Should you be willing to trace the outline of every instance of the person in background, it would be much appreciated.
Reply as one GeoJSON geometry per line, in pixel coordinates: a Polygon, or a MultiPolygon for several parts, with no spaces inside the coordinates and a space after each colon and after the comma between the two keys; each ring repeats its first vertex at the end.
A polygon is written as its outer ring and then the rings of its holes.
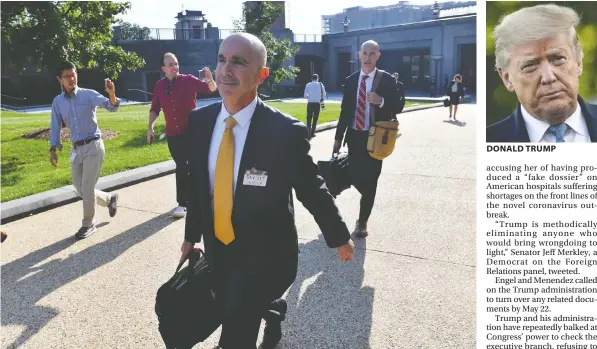
{"type": "Polygon", "coordinates": [[[430,97],[436,97],[436,88],[435,79],[432,75],[429,79],[429,85],[430,93],[430,97]]]}
{"type": "Polygon", "coordinates": [[[178,60],[173,53],[168,52],[161,57],[162,69],[166,76],[156,83],[149,115],[149,125],[147,135],[147,141],[150,145],[154,138],[154,126],[161,110],[163,109],[166,123],[166,133],[169,151],[176,165],[176,196],[178,205],[172,212],[173,218],[181,218],[185,216],[188,199],[188,191],[189,171],[187,161],[189,149],[187,145],[188,121],[189,114],[196,106],[196,93],[209,94],[216,90],[216,84],[212,77],[211,71],[206,67],[201,70],[205,76],[203,80],[189,74],[180,74],[178,60]]]}
{"type": "Polygon", "coordinates": [[[451,119],[453,114],[455,122],[456,120],[456,113],[458,109],[460,98],[464,97],[464,87],[462,83],[462,78],[460,74],[456,74],[451,82],[449,83],[445,93],[449,96],[450,102],[449,110],[450,116],[449,114],[449,119],[451,119]],[[452,109],[454,109],[454,113],[452,114],[452,109]]]}
{"type": "Polygon", "coordinates": [[[304,98],[308,98],[307,109],[307,127],[310,132],[310,137],[315,137],[316,127],[320,111],[320,105],[324,98],[327,97],[324,85],[318,81],[318,74],[313,74],[310,82],[305,87],[304,94],[304,98]]]}
{"type": "Polygon", "coordinates": [[[60,132],[63,124],[69,129],[72,146],[70,157],[72,181],[78,196],[82,197],[83,205],[83,215],[82,226],[74,236],[83,240],[96,232],[95,217],[96,199],[98,204],[108,208],[110,217],[114,217],[117,212],[118,193],[108,193],[95,189],[102,167],[105,155],[105,149],[100,130],[97,123],[96,110],[98,106],[112,112],[117,112],[120,102],[115,96],[115,87],[113,82],[106,80],[106,88],[109,98],[105,97],[93,90],[78,87],[77,69],[71,62],[63,61],[59,66],[55,74],[63,89],[63,93],[54,98],[52,105],[50,133],[50,162],[54,167],[58,167],[58,158],[56,150],[62,150],[60,132]]]}
{"type": "Polygon", "coordinates": [[[396,83],[398,94],[399,101],[396,112],[397,114],[401,113],[404,108],[405,104],[405,96],[404,87],[403,83],[399,81],[399,73],[395,71],[393,75],[396,82],[396,83]]]}

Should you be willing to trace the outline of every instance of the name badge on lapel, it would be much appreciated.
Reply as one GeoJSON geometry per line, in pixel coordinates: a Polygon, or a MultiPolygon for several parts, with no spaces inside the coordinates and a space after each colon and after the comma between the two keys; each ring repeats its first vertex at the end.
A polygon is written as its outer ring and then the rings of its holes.
{"type": "Polygon", "coordinates": [[[254,168],[245,171],[244,179],[243,181],[243,185],[254,186],[258,186],[265,187],[267,182],[268,175],[267,171],[261,171],[257,170],[254,168]]]}

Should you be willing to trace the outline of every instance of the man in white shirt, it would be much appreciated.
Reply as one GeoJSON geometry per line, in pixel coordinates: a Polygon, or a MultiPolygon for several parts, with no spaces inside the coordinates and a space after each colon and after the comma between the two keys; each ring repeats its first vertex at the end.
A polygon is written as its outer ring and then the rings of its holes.
{"type": "Polygon", "coordinates": [[[240,349],[255,348],[262,318],[266,320],[265,335],[259,349],[273,349],[281,339],[281,324],[287,309],[282,296],[296,278],[298,262],[298,245],[294,214],[292,189],[296,192],[296,197],[314,216],[328,245],[337,249],[340,260],[347,261],[352,259],[354,248],[349,232],[318,172],[318,168],[309,155],[308,129],[301,122],[266,105],[257,96],[257,88],[270,75],[266,65],[267,49],[257,37],[244,33],[235,33],[224,40],[219,48],[216,78],[218,89],[223,101],[192,111],[189,117],[189,147],[195,151],[189,157],[190,182],[184,242],[181,247],[183,261],[197,243],[203,239],[219,312],[204,316],[217,316],[223,323],[218,349],[240,349]]]}
{"type": "Polygon", "coordinates": [[[312,77],[312,81],[305,86],[304,97],[308,99],[307,108],[307,127],[311,134],[309,135],[314,138],[315,136],[316,127],[320,111],[320,105],[326,95],[325,89],[322,83],[318,81],[318,75],[313,73],[312,77]]]}
{"type": "Polygon", "coordinates": [[[597,142],[597,107],[584,102],[579,95],[579,79],[583,70],[583,52],[577,37],[575,28],[580,20],[578,14],[572,9],[552,4],[546,4],[521,9],[503,18],[494,31],[496,54],[496,68],[508,91],[515,93],[520,103],[516,111],[507,118],[487,128],[487,142],[573,142],[578,143],[597,142]],[[536,38],[532,42],[527,39],[536,38]]]}

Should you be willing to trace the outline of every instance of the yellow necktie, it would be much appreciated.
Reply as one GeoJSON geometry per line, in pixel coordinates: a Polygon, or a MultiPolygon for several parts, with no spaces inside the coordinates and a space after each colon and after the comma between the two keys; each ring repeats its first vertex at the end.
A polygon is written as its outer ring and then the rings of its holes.
{"type": "Polygon", "coordinates": [[[234,189],[234,139],[233,128],[238,122],[230,115],[226,120],[226,127],[219,150],[216,164],[214,190],[214,223],[215,235],[220,241],[226,245],[234,241],[235,236],[231,220],[232,216],[234,189]]]}

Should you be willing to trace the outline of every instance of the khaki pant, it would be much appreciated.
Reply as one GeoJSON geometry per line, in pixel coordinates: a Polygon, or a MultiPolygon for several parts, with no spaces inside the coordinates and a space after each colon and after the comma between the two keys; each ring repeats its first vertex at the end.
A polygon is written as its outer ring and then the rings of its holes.
{"type": "Polygon", "coordinates": [[[105,150],[103,140],[99,139],[87,144],[71,149],[71,171],[73,183],[77,194],[83,199],[83,205],[84,211],[82,223],[82,227],[88,227],[94,224],[94,220],[96,199],[98,204],[107,208],[112,195],[103,191],[95,190],[95,186],[98,180],[101,170],[105,154],[105,150]]]}

